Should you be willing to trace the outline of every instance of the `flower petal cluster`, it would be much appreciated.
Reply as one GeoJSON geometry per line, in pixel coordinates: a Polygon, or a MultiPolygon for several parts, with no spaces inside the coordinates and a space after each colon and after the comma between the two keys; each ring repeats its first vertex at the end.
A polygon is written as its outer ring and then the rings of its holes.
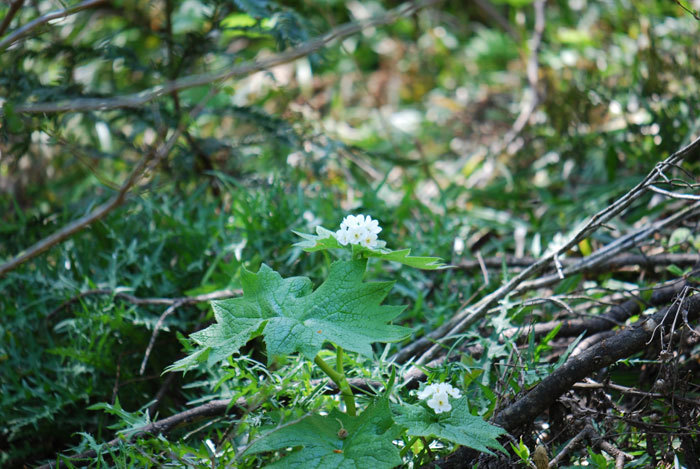
{"type": "Polygon", "coordinates": [[[453,408],[449,402],[449,397],[456,398],[461,397],[461,392],[448,383],[436,383],[427,386],[417,394],[417,397],[422,400],[427,400],[426,404],[430,407],[438,414],[445,412],[448,412],[453,408]]]}
{"type": "Polygon", "coordinates": [[[372,219],[369,215],[366,216],[361,214],[356,216],[350,215],[344,218],[340,225],[340,229],[334,235],[340,244],[344,246],[348,244],[359,244],[365,247],[372,248],[376,246],[378,239],[378,234],[382,229],[379,225],[377,220],[372,219]]]}

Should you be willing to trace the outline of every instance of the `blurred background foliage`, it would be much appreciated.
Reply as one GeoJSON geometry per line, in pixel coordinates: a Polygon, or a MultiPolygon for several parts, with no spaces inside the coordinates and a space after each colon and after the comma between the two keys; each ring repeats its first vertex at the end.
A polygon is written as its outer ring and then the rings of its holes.
{"type": "MultiPolygon", "coordinates": [[[[536,91],[541,98],[526,127],[504,148],[498,147],[533,93],[526,72],[535,17],[531,0],[447,1],[385,26],[369,28],[299,60],[226,82],[200,115],[190,121],[186,115],[206,94],[210,86],[191,87],[134,107],[81,111],[81,98],[110,99],[156,87],[176,78],[213,72],[293,48],[340,24],[381,14],[399,3],[321,0],[276,3],[264,0],[111,0],[45,24],[0,52],[0,259],[5,261],[110,198],[133,166],[168,131],[185,122],[187,128],[165,160],[110,215],[0,279],[0,466],[15,467],[54,457],[57,452],[95,447],[113,436],[113,425],[142,422],[157,396],[157,413],[163,417],[210,398],[238,397],[264,385],[248,364],[232,360],[228,368],[170,378],[161,371],[184,354],[179,338],[205,326],[213,318],[206,304],[182,306],[167,320],[143,376],[138,369],[163,306],[131,304],[113,294],[124,291],[138,297],[178,297],[240,287],[240,268],[256,269],[263,261],[286,276],[306,275],[319,283],[331,259],[290,246],[297,240],[292,230],[310,232],[318,223],[333,229],[348,212],[368,213],[380,220],[389,247],[411,247],[417,255],[437,255],[453,263],[480,255],[539,256],[556,236],[564,235],[638,181],[657,162],[699,134],[700,68],[697,20],[671,0],[632,1],[547,0],[536,91]],[[23,105],[73,102],[77,111],[28,113],[23,105]],[[99,289],[113,292],[86,296],[60,307],[80,292],[99,289]],[[86,409],[103,402],[111,412],[86,409]]],[[[423,272],[371,264],[373,278],[399,278],[388,303],[410,305],[400,320],[421,336],[449,318],[465,300],[489,287],[478,272],[423,272]]],[[[145,465],[166,460],[211,467],[204,440],[229,425],[226,420],[180,440],[154,439],[138,451],[125,447],[116,457],[125,464],[145,465]]],[[[37,17],[77,3],[37,0],[23,4],[0,40],[37,17]]],[[[474,405],[483,411],[494,407],[487,392],[496,350],[477,365],[487,371],[473,393],[474,405]]],[[[674,208],[649,196],[617,229],[674,208]]],[[[324,397],[307,389],[309,409],[324,397]]],[[[590,242],[596,247],[611,239],[600,233],[590,242]]],[[[515,325],[527,320],[522,310],[511,318],[515,325]]],[[[12,4],[1,4],[0,18],[7,16],[12,4]]],[[[280,394],[268,405],[273,409],[286,399],[280,394]]],[[[543,320],[555,310],[542,307],[543,320]]]]}

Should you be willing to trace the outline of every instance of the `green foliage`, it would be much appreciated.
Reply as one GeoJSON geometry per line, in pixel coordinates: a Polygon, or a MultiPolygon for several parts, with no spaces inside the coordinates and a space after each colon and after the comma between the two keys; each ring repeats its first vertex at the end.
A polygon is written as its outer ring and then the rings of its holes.
{"type": "MultiPolygon", "coordinates": [[[[651,166],[698,134],[698,22],[674,2],[548,2],[539,59],[537,108],[508,149],[494,153],[530,96],[526,62],[531,52],[534,6],[530,0],[495,0],[495,16],[475,4],[446,3],[328,45],[321,53],[250,76],[227,81],[197,119],[186,116],[209,90],[200,86],[162,95],[146,104],[85,111],[26,113],[21,108],[39,102],[81,104],[84,97],[109,100],[268,57],[348,21],[379,13],[390,5],[377,2],[231,0],[143,2],[128,0],[85,10],[44,24],[0,52],[0,261],[6,261],[110,199],[138,160],[183,122],[188,125],[170,153],[128,194],[122,207],[0,279],[0,467],[20,467],[91,449],[98,450],[93,467],[256,467],[279,459],[284,447],[236,456],[266,428],[311,412],[334,429],[341,424],[317,413],[326,411],[348,423],[364,418],[376,399],[357,393],[358,418],[339,413],[337,397],[326,395],[326,376],[304,359],[315,352],[330,364],[328,342],[346,342],[342,363],[346,377],[384,383],[387,359],[403,344],[383,341],[421,338],[513,276],[512,268],[464,271],[462,262],[503,255],[541,256],[549,244],[638,182],[651,166]],[[368,277],[394,281],[392,289],[358,281],[353,288],[377,288],[374,310],[386,312],[385,322],[326,320],[321,328],[301,308],[326,287],[335,257],[346,267],[364,257],[368,277]],[[143,376],[138,369],[165,305],[130,302],[119,292],[142,298],[175,298],[244,287],[246,280],[265,275],[276,282],[298,282],[299,292],[286,291],[295,314],[245,319],[233,312],[270,308],[275,298],[246,296],[207,307],[206,303],[182,305],[164,319],[143,376]],[[104,443],[119,433],[215,399],[253,399],[262,393],[264,403],[155,437],[149,435],[108,448],[104,443]],[[381,220],[386,243],[439,257],[413,257],[408,250],[340,248],[319,230],[297,245],[294,232],[305,233],[359,211],[381,220]],[[173,362],[192,368],[186,375],[161,374],[173,362]],[[300,330],[300,340],[283,341],[287,323],[300,330]],[[295,354],[262,365],[281,351],[295,354]]],[[[583,337],[528,333],[530,326],[569,315],[556,303],[527,303],[552,292],[538,289],[502,301],[499,311],[457,338],[444,363],[425,369],[430,381],[461,380],[470,408],[489,418],[503,402],[539,382],[566,359],[583,337]],[[502,333],[519,328],[523,334],[504,341],[502,333]]],[[[655,397],[639,411],[637,428],[617,413],[630,405],[631,396],[610,391],[607,402],[586,394],[590,407],[607,411],[601,435],[638,459],[630,467],[684,462],[674,431],[697,439],[696,416],[655,397]]],[[[647,308],[652,285],[688,274],[688,265],[583,273],[552,286],[556,298],[578,311],[586,297],[585,317],[605,312],[613,294],[636,297],[647,308]]],[[[607,369],[603,379],[650,392],[656,375],[674,375],[674,392],[695,400],[692,367],[675,369],[647,353],[607,369]]],[[[576,260],[653,218],[674,212],[679,204],[651,192],[565,257],[576,260]]],[[[692,223],[635,247],[637,253],[697,254],[699,240],[692,223]]],[[[19,9],[0,36],[1,41],[47,12],[76,5],[40,0],[19,9]]],[[[420,440],[396,464],[419,466],[433,461],[420,440]]],[[[610,464],[603,455],[572,451],[572,464],[610,464]]],[[[407,389],[398,387],[390,397],[402,407],[413,405],[407,389]]],[[[697,174],[698,162],[688,162],[671,180],[697,174]]],[[[566,443],[541,431],[536,438],[549,438],[553,455],[566,443]]],[[[678,354],[677,364],[699,353],[694,345],[678,354]]],[[[435,458],[448,455],[454,444],[430,449],[435,458]]],[[[9,17],[10,3],[0,3],[0,18],[9,17]]],[[[456,444],[455,435],[434,436],[456,444]]],[[[686,185],[665,189],[692,192],[686,185]]]]}
{"type": "Polygon", "coordinates": [[[292,446],[296,450],[274,463],[265,466],[280,468],[319,468],[333,467],[355,469],[371,467],[379,469],[395,467],[402,463],[398,450],[392,441],[400,435],[401,428],[394,424],[388,403],[388,398],[379,398],[358,417],[349,416],[334,409],[326,416],[311,415],[291,424],[283,425],[264,434],[247,448],[246,453],[258,453],[284,449],[292,446]]]}
{"type": "Polygon", "coordinates": [[[453,407],[450,412],[439,414],[423,405],[408,405],[408,404],[392,406],[392,410],[396,423],[407,428],[407,433],[412,436],[439,438],[472,448],[482,452],[493,454],[489,448],[505,451],[497,439],[506,432],[501,428],[485,422],[481,417],[472,415],[469,410],[469,405],[466,398],[464,397],[452,401],[453,407]]]}
{"type": "Polygon", "coordinates": [[[313,292],[310,279],[303,277],[284,278],[264,264],[256,275],[245,270],[242,277],[244,297],[213,302],[217,323],[192,335],[192,339],[203,348],[172,366],[171,370],[185,369],[195,363],[204,362],[211,366],[236,352],[249,340],[262,333],[267,345],[268,359],[297,352],[312,360],[327,340],[349,350],[371,356],[371,343],[399,341],[409,334],[406,328],[385,324],[400,314],[404,307],[379,306],[394,282],[362,282],[366,266],[366,259],[347,262],[337,261],[331,266],[328,279],[313,292]]]}

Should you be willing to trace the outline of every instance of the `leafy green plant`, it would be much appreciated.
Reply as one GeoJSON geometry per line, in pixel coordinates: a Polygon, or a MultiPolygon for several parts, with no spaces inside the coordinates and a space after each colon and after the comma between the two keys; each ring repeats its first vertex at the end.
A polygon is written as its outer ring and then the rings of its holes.
{"type": "Polygon", "coordinates": [[[405,447],[411,447],[418,438],[440,439],[490,453],[490,448],[503,449],[497,440],[503,430],[470,413],[466,397],[446,382],[428,385],[417,397],[427,401],[421,404],[388,404],[394,381],[393,373],[383,395],[372,397],[365,409],[360,409],[346,377],[345,350],[368,357],[372,357],[372,344],[400,341],[410,335],[410,328],[390,324],[405,308],[381,304],[395,282],[368,282],[364,280],[370,258],[393,261],[424,269],[438,269],[446,267],[436,257],[409,257],[410,250],[391,251],[377,236],[381,229],[372,217],[352,216],[345,217],[337,233],[318,226],[316,235],[300,235],[305,239],[298,245],[308,252],[338,250],[351,258],[334,261],[330,267],[328,278],[314,290],[308,277],[284,278],[264,263],[256,274],[245,270],[242,276],[243,297],[212,302],[216,323],[190,336],[197,348],[170,367],[169,371],[186,370],[199,366],[214,367],[237,352],[252,339],[262,335],[266,347],[268,367],[290,355],[297,354],[312,362],[337,385],[345,407],[345,413],[334,407],[326,414],[311,413],[287,423],[279,422],[264,432],[241,452],[241,456],[296,448],[269,467],[393,467],[401,463],[401,454],[393,442],[402,435],[413,438],[405,447]],[[336,354],[335,367],[328,364],[320,354],[325,344],[332,344],[336,354]],[[454,398],[454,408],[448,400],[454,398]]]}

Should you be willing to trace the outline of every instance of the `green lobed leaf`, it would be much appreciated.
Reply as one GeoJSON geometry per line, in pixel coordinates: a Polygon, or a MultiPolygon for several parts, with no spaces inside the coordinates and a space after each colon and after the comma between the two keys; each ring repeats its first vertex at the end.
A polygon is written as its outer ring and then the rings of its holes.
{"type": "Polygon", "coordinates": [[[252,443],[245,453],[253,454],[278,450],[290,447],[301,448],[276,462],[265,466],[269,468],[314,468],[377,469],[392,468],[402,463],[398,450],[392,441],[400,436],[401,428],[393,423],[387,398],[383,397],[375,402],[357,417],[350,416],[333,409],[328,416],[312,415],[294,424],[274,429],[252,443]],[[343,440],[338,434],[342,427],[347,431],[347,435],[343,440]]]}
{"type": "Polygon", "coordinates": [[[172,366],[168,370],[185,369],[199,363],[215,364],[235,353],[247,342],[260,334],[264,336],[269,358],[299,352],[312,361],[326,341],[367,356],[372,354],[371,344],[375,342],[392,342],[402,340],[410,334],[409,328],[387,324],[402,312],[404,306],[381,306],[382,302],[395,282],[363,282],[367,259],[348,261],[338,261],[332,264],[328,279],[313,292],[310,279],[303,277],[283,278],[264,263],[257,274],[245,270],[242,276],[243,296],[239,298],[212,301],[216,323],[189,336],[201,348],[172,366]]]}
{"type": "MultiPolygon", "coordinates": [[[[437,257],[426,257],[410,256],[411,249],[405,249],[393,251],[385,248],[386,243],[379,240],[376,248],[369,248],[356,244],[352,246],[353,257],[369,257],[396,262],[416,268],[427,270],[445,269],[451,267],[441,262],[441,258],[437,257]]],[[[307,252],[313,252],[332,249],[343,249],[346,247],[341,245],[333,235],[333,233],[319,225],[316,229],[317,235],[295,232],[299,236],[305,239],[295,244],[295,246],[300,247],[307,252]]]]}
{"type": "Polygon", "coordinates": [[[395,422],[407,428],[407,433],[412,436],[434,437],[446,440],[490,454],[494,454],[488,448],[493,448],[505,451],[496,438],[506,432],[501,428],[484,421],[481,417],[472,415],[469,411],[466,396],[458,399],[450,399],[452,406],[452,411],[441,414],[435,414],[433,410],[420,405],[400,405],[392,406],[395,422]]]}

